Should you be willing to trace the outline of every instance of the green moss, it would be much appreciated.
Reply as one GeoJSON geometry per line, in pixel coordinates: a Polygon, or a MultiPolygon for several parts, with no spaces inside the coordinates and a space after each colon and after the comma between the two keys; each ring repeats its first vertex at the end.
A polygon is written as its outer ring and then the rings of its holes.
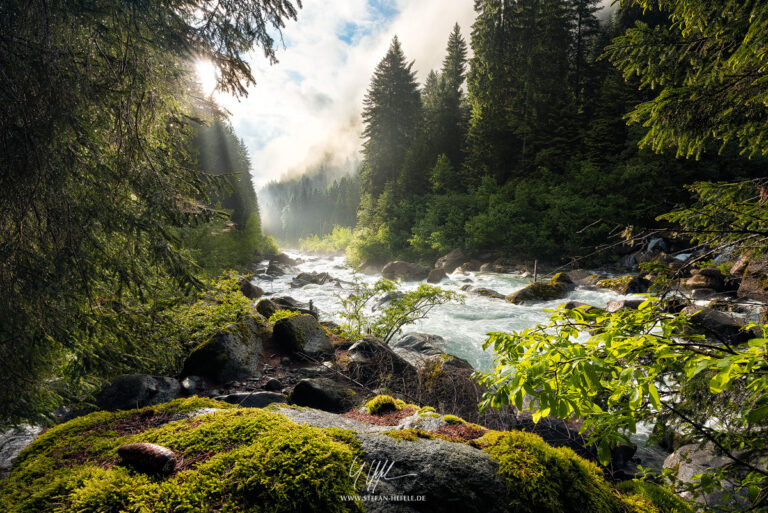
{"type": "MultiPolygon", "coordinates": [[[[636,503],[641,499],[647,504],[651,504],[654,509],[646,510],[655,513],[693,513],[693,508],[681,498],[660,486],[647,481],[635,480],[621,482],[617,485],[617,489],[624,494],[624,497],[631,498],[636,503]]],[[[636,511],[647,511],[638,508],[636,511]]]]}
{"type": "Polygon", "coordinates": [[[514,304],[520,304],[533,301],[542,301],[563,298],[568,290],[568,283],[562,281],[554,281],[554,277],[550,282],[537,282],[529,285],[517,292],[506,296],[506,300],[514,304]]]}
{"type": "Polygon", "coordinates": [[[613,290],[621,294],[626,294],[632,291],[633,286],[637,280],[635,276],[630,275],[627,275],[616,278],[608,278],[598,281],[595,286],[599,288],[604,288],[613,290]]]}
{"type": "Polygon", "coordinates": [[[332,428],[324,429],[297,424],[280,414],[259,409],[235,408],[225,403],[194,398],[174,402],[148,409],[114,413],[98,412],[52,428],[22,453],[0,492],[0,512],[110,512],[273,511],[360,511],[360,504],[339,502],[339,496],[357,493],[348,469],[360,451],[360,443],[350,431],[332,428]],[[187,462],[180,472],[169,477],[148,476],[118,465],[117,447],[132,442],[158,443],[174,450],[181,461],[187,462]],[[150,420],[159,414],[182,413],[211,407],[222,408],[222,411],[171,422],[130,433],[120,427],[127,423],[150,420]]]}
{"type": "Polygon", "coordinates": [[[301,312],[294,311],[288,310],[284,310],[278,309],[268,318],[268,323],[274,325],[278,321],[282,319],[293,317],[300,315],[302,315],[301,312]]]}
{"type": "Polygon", "coordinates": [[[435,408],[434,408],[430,406],[425,406],[421,408],[420,408],[417,413],[420,414],[430,413],[434,413],[436,412],[435,408]]]}
{"type": "Polygon", "coordinates": [[[572,450],[565,448],[554,448],[545,443],[538,435],[522,432],[488,432],[480,440],[487,445],[485,449],[493,459],[499,463],[499,474],[506,480],[509,500],[508,511],[519,513],[553,513],[582,511],[593,513],[619,513],[623,510],[619,501],[605,481],[599,467],[577,456],[572,450]]]}
{"type": "Polygon", "coordinates": [[[448,414],[450,415],[446,415],[442,418],[444,419],[446,423],[453,425],[458,424],[466,424],[465,420],[457,416],[448,414]]]}
{"type": "Polygon", "coordinates": [[[388,395],[378,395],[365,403],[366,410],[371,414],[375,415],[385,413],[391,411],[401,410],[405,403],[403,401],[399,401],[400,404],[392,397],[388,395]]]}

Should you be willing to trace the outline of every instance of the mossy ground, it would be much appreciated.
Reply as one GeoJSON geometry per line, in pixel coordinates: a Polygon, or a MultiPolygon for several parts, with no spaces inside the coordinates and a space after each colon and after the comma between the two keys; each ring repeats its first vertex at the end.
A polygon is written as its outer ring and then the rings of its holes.
{"type": "Polygon", "coordinates": [[[378,414],[390,411],[401,410],[402,406],[392,397],[388,395],[378,395],[366,402],[365,407],[369,414],[378,414]]]}
{"type": "Polygon", "coordinates": [[[229,512],[360,511],[360,504],[339,501],[339,496],[357,493],[348,472],[353,459],[359,452],[359,442],[351,433],[337,429],[323,429],[296,424],[281,414],[257,409],[235,408],[228,404],[194,398],[174,401],[158,407],[115,413],[98,412],[50,429],[20,455],[13,471],[0,492],[0,510],[6,512],[229,512]],[[169,477],[145,475],[118,464],[117,448],[125,443],[148,442],[163,445],[175,451],[180,461],[180,470],[169,477]],[[125,426],[135,427],[138,421],[167,413],[177,414],[209,407],[223,408],[219,412],[169,422],[134,433],[126,432],[125,426]]]}
{"type": "MultiPolygon", "coordinates": [[[[239,408],[229,404],[195,397],[137,410],[118,412],[97,412],[50,429],[20,454],[9,478],[0,486],[0,511],[12,513],[129,512],[143,513],[228,512],[361,511],[361,504],[341,501],[340,496],[358,494],[349,471],[355,458],[363,455],[361,443],[352,431],[335,428],[317,428],[296,423],[279,413],[280,408],[266,409],[239,408]],[[169,476],[146,475],[119,464],[118,446],[138,442],[151,442],[173,449],[179,460],[176,471],[169,476]],[[219,411],[187,418],[183,414],[211,407],[219,411]]],[[[406,443],[438,438],[483,449],[499,464],[499,474],[507,481],[508,513],[584,512],[597,513],[691,513],[691,509],[681,500],[654,484],[635,481],[611,487],[598,467],[565,448],[552,448],[536,435],[522,432],[500,432],[461,422],[447,426],[448,432],[429,432],[414,428],[388,431],[384,434],[406,443]]],[[[415,407],[394,399],[395,405],[417,411],[415,407]]]]}

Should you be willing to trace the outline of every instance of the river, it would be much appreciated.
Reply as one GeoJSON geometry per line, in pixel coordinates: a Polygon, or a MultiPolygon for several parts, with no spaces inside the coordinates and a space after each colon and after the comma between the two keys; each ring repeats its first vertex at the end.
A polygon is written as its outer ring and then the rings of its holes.
{"type": "MultiPolygon", "coordinates": [[[[597,290],[577,287],[563,299],[527,305],[514,305],[503,300],[489,298],[461,292],[465,297],[465,304],[446,304],[434,308],[428,318],[415,324],[404,327],[404,332],[418,332],[439,335],[445,339],[444,352],[468,360],[476,370],[487,371],[493,367],[494,359],[492,351],[484,351],[482,346],[488,332],[506,332],[528,328],[547,321],[549,316],[545,311],[568,301],[578,301],[604,308],[608,301],[634,297],[621,295],[608,290],[597,290]]],[[[321,285],[310,285],[300,288],[291,288],[290,283],[294,274],[278,277],[270,282],[256,282],[267,292],[277,295],[287,295],[304,302],[312,300],[315,307],[319,309],[321,320],[338,320],[339,296],[348,292],[346,284],[339,288],[332,283],[321,285]]],[[[303,262],[295,267],[301,272],[327,272],[334,278],[347,282],[357,279],[372,284],[382,276],[368,275],[357,272],[346,264],[343,256],[333,257],[323,257],[287,250],[286,254],[303,262]]],[[[472,280],[471,286],[491,289],[505,295],[512,293],[529,284],[531,280],[515,274],[477,273],[463,274],[457,271],[439,285],[444,288],[459,291],[467,279],[472,280]]],[[[401,290],[414,290],[420,282],[405,282],[400,285],[401,290]]]]}

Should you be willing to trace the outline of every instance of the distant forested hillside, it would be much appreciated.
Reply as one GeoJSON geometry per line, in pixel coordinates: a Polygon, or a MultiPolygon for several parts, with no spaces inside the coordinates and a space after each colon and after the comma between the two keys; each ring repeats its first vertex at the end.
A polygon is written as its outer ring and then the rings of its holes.
{"type": "MultiPolygon", "coordinates": [[[[477,15],[468,44],[457,25],[449,36],[442,68],[429,73],[424,84],[417,83],[414,65],[396,36],[373,74],[363,107],[364,139],[355,235],[347,254],[353,264],[372,259],[383,261],[397,257],[428,261],[458,246],[472,251],[501,250],[512,256],[556,259],[587,253],[629,226],[655,226],[657,216],[690,199],[684,185],[700,180],[728,180],[756,176],[764,164],[761,159],[746,160],[729,146],[708,148],[696,159],[678,158],[674,151],[656,153],[639,145],[648,130],[641,125],[628,125],[625,114],[655,94],[630,74],[623,76],[604,52],[612,40],[640,21],[651,28],[670,24],[666,14],[621,6],[603,23],[597,20],[598,0],[486,0],[476,4],[477,15]]],[[[329,188],[316,175],[269,186],[270,196],[282,199],[270,205],[273,214],[280,210],[280,226],[273,220],[268,229],[286,239],[329,233],[333,224],[352,225],[351,205],[357,201],[357,187],[329,188]]]]}

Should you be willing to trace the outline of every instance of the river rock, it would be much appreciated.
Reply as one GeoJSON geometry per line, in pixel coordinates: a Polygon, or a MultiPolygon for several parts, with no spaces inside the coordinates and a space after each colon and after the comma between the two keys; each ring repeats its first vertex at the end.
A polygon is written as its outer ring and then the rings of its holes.
{"type": "Polygon", "coordinates": [[[768,302],[768,254],[756,259],[750,260],[743,273],[742,280],[738,289],[737,296],[743,298],[747,298],[763,302],[768,302]]]}
{"type": "Polygon", "coordinates": [[[282,265],[291,266],[295,266],[299,263],[299,260],[290,257],[284,253],[279,254],[272,257],[271,261],[282,265]]]}
{"type": "Polygon", "coordinates": [[[548,282],[539,282],[533,283],[514,293],[506,296],[506,300],[514,304],[520,304],[532,302],[545,301],[563,298],[572,287],[572,283],[569,277],[563,273],[558,273],[548,282]]]}
{"type": "Polygon", "coordinates": [[[270,378],[264,386],[265,390],[274,392],[281,391],[284,387],[283,383],[279,380],[275,378],[270,378]]]}
{"type": "Polygon", "coordinates": [[[692,270],[692,275],[685,283],[685,287],[692,289],[711,289],[716,292],[724,290],[725,282],[725,278],[719,269],[715,268],[706,268],[699,270],[692,270]]]}
{"type": "Polygon", "coordinates": [[[322,285],[333,279],[331,277],[327,272],[303,272],[294,277],[290,285],[293,288],[300,288],[312,284],[322,285]]]}
{"type": "Polygon", "coordinates": [[[645,300],[624,300],[613,300],[608,302],[605,309],[607,312],[612,313],[616,312],[620,310],[629,309],[637,309],[645,300]]]}
{"type": "Polygon", "coordinates": [[[466,274],[471,272],[475,272],[479,271],[482,264],[479,260],[473,260],[475,259],[465,262],[458,268],[459,272],[466,274]]]}
{"type": "Polygon", "coordinates": [[[446,271],[442,269],[434,269],[429,272],[427,279],[427,282],[433,284],[439,283],[444,280],[448,278],[446,271]]]}
{"type": "Polygon", "coordinates": [[[256,308],[257,312],[263,316],[268,319],[280,308],[276,303],[269,299],[262,299],[257,303],[256,308]]]}
{"type": "Polygon", "coordinates": [[[251,375],[258,370],[258,362],[263,350],[263,342],[269,335],[268,325],[262,315],[248,317],[239,323],[232,324],[217,332],[209,339],[196,347],[185,361],[182,376],[202,376],[210,379],[218,383],[223,383],[247,377],[251,375]]]}
{"type": "Polygon", "coordinates": [[[185,395],[195,395],[207,389],[207,385],[204,378],[200,376],[187,376],[181,380],[180,384],[182,390],[185,395]]]}
{"type": "Polygon", "coordinates": [[[250,299],[256,299],[264,295],[264,290],[252,283],[250,277],[243,277],[240,282],[240,290],[244,296],[250,299]]]}
{"type": "Polygon", "coordinates": [[[732,277],[741,279],[746,270],[749,263],[750,257],[748,253],[745,253],[740,255],[733,264],[730,269],[729,273],[732,277]]]}
{"type": "Polygon", "coordinates": [[[435,269],[441,269],[449,274],[459,267],[462,263],[466,261],[466,256],[462,250],[457,248],[446,255],[438,259],[435,265],[435,269]]]}
{"type": "Polygon", "coordinates": [[[333,352],[333,346],[327,333],[313,316],[306,314],[302,314],[281,319],[276,322],[273,329],[273,340],[277,346],[291,352],[302,353],[312,356],[333,352]]]}
{"type": "Polygon", "coordinates": [[[290,267],[281,264],[275,261],[270,261],[266,271],[266,275],[274,277],[282,276],[290,272],[290,267]]]}
{"type": "Polygon", "coordinates": [[[278,309],[291,311],[311,315],[317,319],[320,316],[317,310],[313,305],[310,309],[310,304],[301,302],[289,296],[272,297],[272,300],[278,309]]]}
{"type": "Polygon", "coordinates": [[[392,280],[399,279],[405,281],[421,281],[427,278],[430,272],[430,268],[418,264],[402,261],[395,261],[387,264],[382,270],[382,276],[387,279],[392,280]]]}
{"type": "Polygon", "coordinates": [[[403,298],[405,295],[405,293],[401,291],[393,291],[389,292],[377,301],[376,301],[372,307],[372,312],[377,310],[388,303],[394,300],[403,298]]]}
{"type": "Polygon", "coordinates": [[[214,399],[241,406],[241,407],[258,408],[263,408],[274,403],[287,403],[287,398],[281,394],[269,391],[264,391],[260,392],[237,392],[226,395],[214,397],[214,399]]]}
{"type": "Polygon", "coordinates": [[[43,428],[39,426],[23,425],[21,426],[0,432],[0,479],[4,478],[8,475],[15,460],[19,453],[36,439],[42,433],[43,428]]]}
{"type": "Polygon", "coordinates": [[[328,378],[303,379],[296,384],[290,396],[291,403],[300,406],[315,408],[326,411],[337,413],[345,412],[357,406],[363,399],[355,389],[328,378]]]}
{"type": "Polygon", "coordinates": [[[505,296],[494,290],[486,288],[471,288],[471,287],[466,290],[471,294],[486,297],[494,299],[505,299],[505,296]]]}
{"type": "Polygon", "coordinates": [[[407,333],[400,337],[397,341],[392,344],[392,350],[412,365],[418,369],[431,364],[438,363],[440,368],[445,365],[459,368],[472,369],[471,364],[465,360],[445,353],[441,348],[445,343],[445,338],[436,335],[417,333],[407,333]]]}
{"type": "Polygon", "coordinates": [[[348,353],[349,361],[349,369],[352,375],[365,382],[378,381],[381,376],[387,374],[401,376],[405,379],[416,376],[415,368],[406,360],[377,338],[369,336],[351,346],[348,353]]]}
{"type": "MultiPolygon", "coordinates": [[[[698,444],[683,445],[667,457],[663,465],[665,469],[672,469],[676,478],[683,483],[693,483],[698,480],[693,476],[704,473],[709,469],[715,469],[723,467],[731,463],[730,459],[717,453],[714,444],[708,442],[703,447],[698,444]]],[[[744,491],[739,492],[734,482],[724,481],[722,490],[716,489],[697,498],[698,503],[711,505],[723,504],[723,492],[736,493],[735,503],[745,504],[744,491]]],[[[678,494],[683,498],[689,500],[693,499],[692,492],[684,491],[678,494]]]]}
{"type": "Polygon", "coordinates": [[[142,374],[120,375],[107,385],[97,394],[96,403],[99,409],[109,411],[128,410],[167,402],[179,396],[181,389],[180,383],[174,378],[142,374]]]}
{"type": "Polygon", "coordinates": [[[724,342],[730,344],[739,344],[746,343],[749,339],[760,337],[760,332],[758,328],[746,331],[743,330],[744,322],[740,319],[719,311],[707,307],[701,308],[695,305],[689,305],[682,310],[683,314],[689,315],[693,326],[696,331],[700,332],[712,340],[724,342]]]}
{"type": "Polygon", "coordinates": [[[598,288],[604,288],[609,289],[624,295],[636,293],[643,293],[647,291],[647,282],[640,277],[635,275],[627,275],[616,278],[609,278],[598,281],[595,285],[598,288]]]}

